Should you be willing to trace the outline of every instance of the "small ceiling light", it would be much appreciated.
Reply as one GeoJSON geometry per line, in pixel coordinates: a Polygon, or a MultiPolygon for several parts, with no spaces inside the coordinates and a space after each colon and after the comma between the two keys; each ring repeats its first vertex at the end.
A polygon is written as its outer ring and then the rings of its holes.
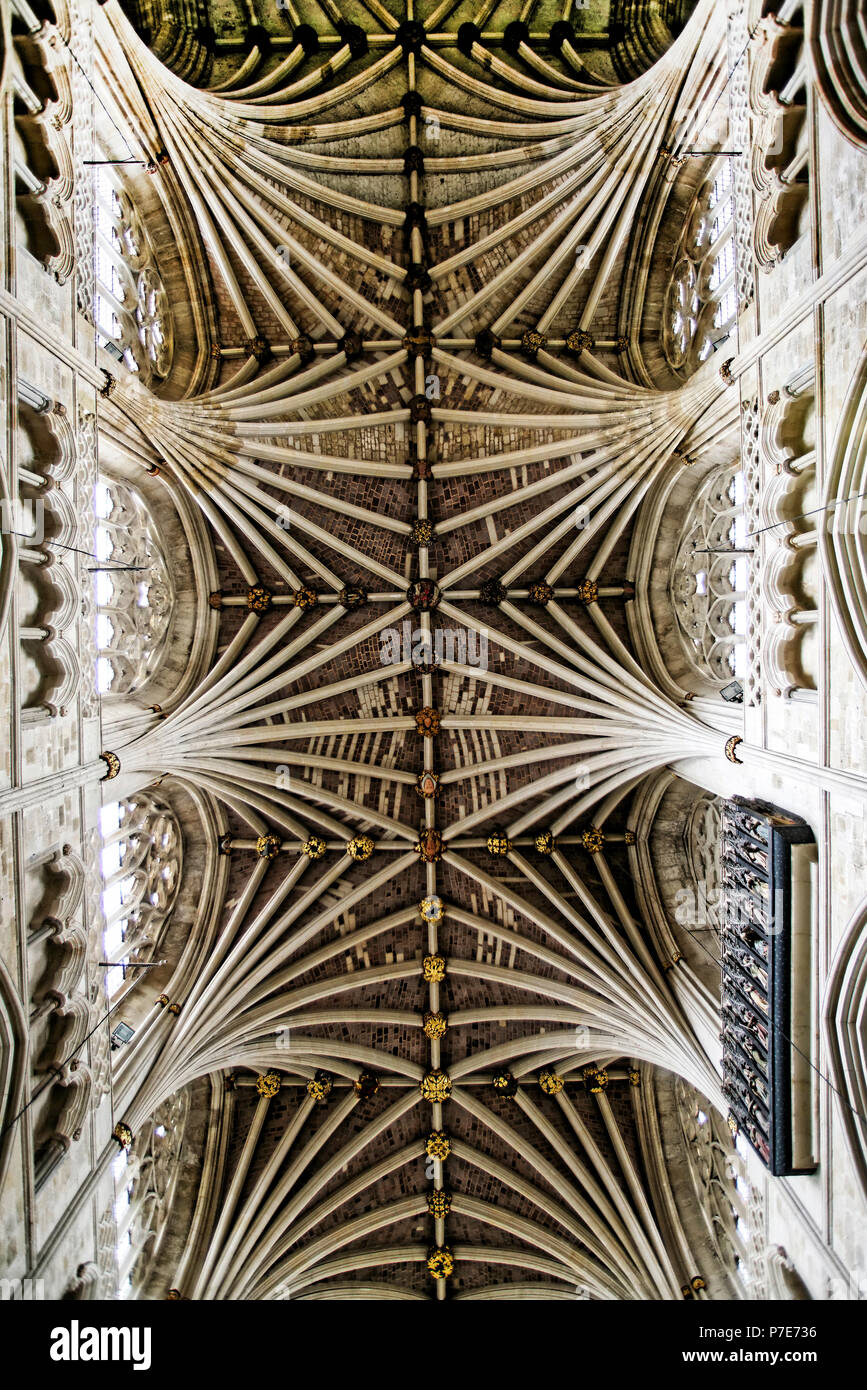
{"type": "Polygon", "coordinates": [[[129,1042],[134,1035],[135,1030],[126,1023],[119,1022],[113,1031],[111,1037],[111,1050],[116,1050],[123,1045],[129,1042]]]}
{"type": "Polygon", "coordinates": [[[723,699],[732,703],[743,703],[743,688],[740,682],[735,680],[723,687],[720,693],[723,699]]]}

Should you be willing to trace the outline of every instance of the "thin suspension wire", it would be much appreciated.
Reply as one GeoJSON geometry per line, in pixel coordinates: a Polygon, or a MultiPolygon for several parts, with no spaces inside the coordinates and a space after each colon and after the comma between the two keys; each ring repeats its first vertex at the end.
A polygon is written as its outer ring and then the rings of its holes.
{"type": "MultiPolygon", "coordinates": [[[[834,1085],[830,1080],[811,1059],[789,1036],[782,1027],[774,1023],[774,1026],[787,1042],[808,1064],[826,1084],[855,1115],[867,1124],[867,1116],[855,1107],[834,1085]]],[[[717,967],[720,967],[720,960],[709,951],[702,941],[691,934],[691,938],[717,967]]]]}
{"type": "Polygon", "coordinates": [[[94,96],[104,111],[114,129],[121,139],[129,152],[131,162],[147,165],[147,161],[136,157],[125,134],[121,131],[78,58],[74,51],[61,32],[57,30],[58,35],[90,88],[94,96]]]}

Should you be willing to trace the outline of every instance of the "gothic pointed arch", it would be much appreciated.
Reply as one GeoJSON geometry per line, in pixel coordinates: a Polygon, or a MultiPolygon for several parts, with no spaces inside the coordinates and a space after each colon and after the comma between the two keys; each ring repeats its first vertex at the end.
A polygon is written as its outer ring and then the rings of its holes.
{"type": "Polygon", "coordinates": [[[867,1196],[867,1126],[863,1117],[867,1108],[867,1028],[864,1023],[867,1006],[867,902],[861,904],[849,923],[844,937],[837,951],[828,980],[823,1006],[823,1023],[835,1096],[835,1103],[852,1164],[862,1192],[867,1196]]]}
{"type": "Polygon", "coordinates": [[[862,682],[867,682],[867,552],[863,494],[867,485],[867,355],[865,351],[849,385],[840,421],[833,441],[825,483],[825,507],[819,532],[819,543],[828,580],[830,601],[849,656],[862,682]]]}
{"type": "Polygon", "coordinates": [[[826,108],[837,126],[849,140],[861,147],[867,143],[867,54],[862,15],[857,0],[828,0],[828,3],[810,5],[810,41],[811,57],[816,71],[819,91],[826,108]]]}

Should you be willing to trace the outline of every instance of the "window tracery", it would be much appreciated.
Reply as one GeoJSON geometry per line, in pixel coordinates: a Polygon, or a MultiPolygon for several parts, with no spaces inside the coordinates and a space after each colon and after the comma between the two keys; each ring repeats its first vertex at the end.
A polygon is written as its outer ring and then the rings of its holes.
{"type": "Polygon", "coordinates": [[[679,1115],[690,1156],[690,1173],[700,1209],[704,1216],[713,1250],[720,1268],[737,1281],[740,1297],[751,1300],[767,1299],[768,1253],[765,1234],[764,1203],[761,1192],[749,1181],[749,1158],[744,1139],[740,1138],[733,1143],[727,1127],[716,1112],[704,1110],[695,1091],[678,1078],[675,1091],[679,1115]]]}
{"type": "Polygon", "coordinates": [[[153,520],[141,496],[129,485],[104,478],[97,480],[94,502],[96,516],[95,551],[103,568],[94,573],[94,617],[97,646],[97,689],[114,695],[134,693],[154,672],[164,648],[174,605],[174,588],[153,520]]]}
{"type": "Polygon", "coordinates": [[[746,672],[746,596],[748,573],[748,554],[738,553],[746,546],[746,524],[744,514],[744,475],[735,464],[712,475],[701,487],[688,514],[673,561],[670,584],[677,627],[691,662],[698,672],[719,686],[730,683],[733,677],[742,678],[746,672]]]}
{"type": "Polygon", "coordinates": [[[696,887],[697,899],[700,893],[702,900],[699,904],[703,925],[709,926],[718,938],[720,929],[720,903],[721,891],[720,846],[722,838],[722,822],[721,803],[717,797],[707,794],[698,799],[690,812],[684,831],[684,839],[688,865],[696,887]]]}
{"type": "Polygon", "coordinates": [[[169,374],[172,357],[172,325],[168,297],[156,266],[152,247],[139,215],[126,191],[119,186],[111,172],[102,166],[96,172],[94,214],[95,227],[94,252],[95,291],[93,317],[103,345],[120,358],[149,385],[169,374]]]}
{"type": "Polygon", "coordinates": [[[747,7],[743,0],[729,0],[727,31],[727,51],[729,75],[728,131],[732,149],[741,152],[732,157],[733,181],[736,214],[734,234],[738,300],[740,306],[747,306],[755,298],[755,278],[753,254],[754,232],[750,143],[749,66],[743,59],[750,43],[747,7]]]}
{"type": "Polygon", "coordinates": [[[103,839],[101,862],[103,880],[102,903],[105,925],[103,941],[106,961],[110,963],[105,980],[106,992],[112,1000],[131,990],[144,971],[128,971],[129,965],[147,963],[155,955],[176,899],[181,876],[183,850],[182,835],[175,816],[165,804],[150,793],[142,792],[127,800],[111,802],[100,809],[100,828],[103,839]]]}
{"type": "Polygon", "coordinates": [[[189,1109],[189,1094],[185,1091],[173,1096],[155,1111],[136,1136],[131,1151],[122,1150],[112,1163],[115,1188],[113,1211],[116,1235],[116,1279],[117,1297],[123,1299],[134,1297],[146,1281],[152,1261],[166,1228],[177,1183],[189,1109]]]}
{"type": "Polygon", "coordinates": [[[734,189],[732,168],[728,157],[719,161],[696,195],[685,223],[674,259],[674,269],[667,289],[663,325],[664,350],[672,367],[686,374],[693,372],[728,335],[735,321],[738,308],[734,230],[734,189]]]}

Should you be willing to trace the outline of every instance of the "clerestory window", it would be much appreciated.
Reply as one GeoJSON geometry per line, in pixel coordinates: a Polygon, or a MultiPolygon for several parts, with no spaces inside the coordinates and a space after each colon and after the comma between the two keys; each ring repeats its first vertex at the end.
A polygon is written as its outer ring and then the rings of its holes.
{"type": "Polygon", "coordinates": [[[98,166],[95,174],[94,237],[94,267],[96,284],[93,315],[101,345],[120,358],[148,384],[165,377],[171,365],[172,347],[171,314],[167,295],[155,263],[152,247],[131,200],[109,168],[98,166]]]}
{"type": "Polygon", "coordinates": [[[95,486],[94,506],[96,517],[95,552],[103,568],[94,570],[94,585],[97,656],[96,686],[102,694],[130,694],[139,689],[153,672],[164,648],[174,603],[174,590],[152,518],[142,498],[132,486],[102,477],[95,486]]]}
{"type": "Polygon", "coordinates": [[[743,510],[744,482],[742,470],[733,465],[711,476],[702,486],[687,515],[673,563],[670,588],[678,630],[695,669],[721,687],[746,675],[746,601],[749,555],[749,543],[743,510]]]}
{"type": "Polygon", "coordinates": [[[664,348],[671,366],[684,373],[691,373],[731,331],[737,315],[738,306],[734,217],[733,176],[729,159],[723,158],[697,193],[682,233],[667,291],[663,325],[664,348]]]}
{"type": "Polygon", "coordinates": [[[167,806],[151,794],[144,791],[126,800],[109,802],[100,811],[102,895],[104,930],[105,990],[113,1001],[124,991],[129,992],[148,971],[129,968],[153,959],[174,904],[180,880],[182,857],[182,837],[176,819],[167,806]]]}

